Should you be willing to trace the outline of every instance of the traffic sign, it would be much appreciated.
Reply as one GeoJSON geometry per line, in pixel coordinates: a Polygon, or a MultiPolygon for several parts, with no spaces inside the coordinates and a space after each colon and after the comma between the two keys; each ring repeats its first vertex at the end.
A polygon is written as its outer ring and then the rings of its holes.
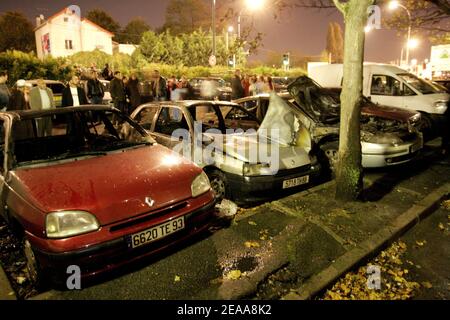
{"type": "Polygon", "coordinates": [[[214,67],[216,65],[217,61],[216,57],[215,55],[211,55],[209,58],[209,63],[211,67],[214,67]]]}

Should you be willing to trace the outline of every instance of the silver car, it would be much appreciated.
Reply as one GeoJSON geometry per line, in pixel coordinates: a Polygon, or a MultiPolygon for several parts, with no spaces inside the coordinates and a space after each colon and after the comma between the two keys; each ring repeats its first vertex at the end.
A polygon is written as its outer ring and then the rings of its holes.
{"type": "Polygon", "coordinates": [[[311,141],[302,141],[293,129],[298,123],[299,112],[274,95],[271,105],[268,109],[266,119],[260,120],[251,113],[235,103],[220,101],[194,101],[164,102],[145,104],[139,107],[132,113],[131,118],[143,126],[154,137],[157,142],[179,152],[182,148],[185,157],[189,157],[205,170],[210,180],[217,199],[229,198],[240,204],[244,204],[262,201],[273,198],[277,194],[283,194],[310,186],[320,176],[320,166],[315,156],[310,155],[311,141]]]}

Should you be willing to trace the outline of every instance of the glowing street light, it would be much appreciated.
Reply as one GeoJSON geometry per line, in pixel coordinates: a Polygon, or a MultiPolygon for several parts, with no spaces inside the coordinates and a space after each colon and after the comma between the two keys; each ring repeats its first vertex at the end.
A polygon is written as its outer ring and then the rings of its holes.
{"type": "Polygon", "coordinates": [[[394,1],[396,0],[392,1],[388,4],[389,11],[390,10],[396,10],[399,6],[399,4],[400,6],[399,1],[394,1]]]}
{"type": "Polygon", "coordinates": [[[364,32],[367,33],[371,32],[373,29],[371,26],[367,26],[364,28],[364,32]]]}
{"type": "Polygon", "coordinates": [[[411,49],[414,49],[418,47],[419,45],[419,41],[416,39],[410,39],[408,43],[408,47],[411,49]]]}

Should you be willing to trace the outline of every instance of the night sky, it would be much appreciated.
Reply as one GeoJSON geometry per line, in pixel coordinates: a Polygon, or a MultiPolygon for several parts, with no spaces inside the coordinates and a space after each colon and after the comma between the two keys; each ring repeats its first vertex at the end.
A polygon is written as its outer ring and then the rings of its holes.
{"type": "MultiPolygon", "coordinates": [[[[268,8],[262,12],[257,12],[256,27],[257,31],[264,33],[264,46],[259,52],[259,56],[252,58],[257,59],[263,58],[265,53],[270,52],[270,50],[299,52],[305,55],[319,55],[324,48],[328,24],[331,21],[337,21],[342,24],[341,14],[334,10],[315,10],[297,9],[289,13],[284,13],[281,21],[274,20],[272,11],[268,8]]],[[[160,27],[164,22],[165,10],[169,0],[74,0],[70,1],[62,0],[0,0],[0,12],[11,10],[22,11],[31,19],[34,25],[34,18],[41,13],[47,18],[68,5],[75,4],[81,6],[82,14],[94,8],[101,8],[108,12],[123,25],[136,16],[143,17],[153,28],[160,27]]],[[[403,38],[397,35],[396,31],[382,29],[373,31],[366,36],[366,61],[381,62],[389,62],[400,58],[401,45],[403,38]]],[[[421,47],[411,52],[411,59],[415,58],[420,61],[430,56],[430,44],[423,35],[420,39],[421,47]]],[[[242,19],[244,25],[246,20],[242,19]]]]}

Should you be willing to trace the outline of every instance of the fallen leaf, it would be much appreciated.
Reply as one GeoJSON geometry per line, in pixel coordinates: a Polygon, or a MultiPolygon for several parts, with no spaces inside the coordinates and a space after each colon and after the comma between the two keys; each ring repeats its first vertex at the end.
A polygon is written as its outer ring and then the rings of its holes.
{"type": "Polygon", "coordinates": [[[421,247],[425,245],[427,243],[426,240],[422,240],[424,241],[416,241],[416,244],[421,247]]]}
{"type": "Polygon", "coordinates": [[[239,270],[231,270],[225,277],[226,279],[231,280],[238,280],[242,275],[241,271],[239,270]]]}
{"type": "Polygon", "coordinates": [[[256,222],[250,220],[249,222],[248,220],[248,224],[254,226],[258,225],[257,224],[256,222]]]}
{"type": "Polygon", "coordinates": [[[433,287],[431,283],[427,281],[426,282],[422,282],[422,286],[428,289],[432,288],[433,287]]]}
{"type": "Polygon", "coordinates": [[[247,248],[260,247],[259,243],[258,243],[254,241],[246,241],[244,244],[247,248]]]}
{"type": "Polygon", "coordinates": [[[444,227],[443,223],[439,223],[439,225],[438,226],[441,231],[444,231],[445,229],[445,225],[444,227]]]}
{"type": "Polygon", "coordinates": [[[16,278],[17,283],[21,285],[22,284],[27,280],[25,277],[20,276],[16,278]]]}
{"type": "Polygon", "coordinates": [[[181,277],[177,275],[175,275],[174,282],[180,282],[181,281],[181,277]]]}

